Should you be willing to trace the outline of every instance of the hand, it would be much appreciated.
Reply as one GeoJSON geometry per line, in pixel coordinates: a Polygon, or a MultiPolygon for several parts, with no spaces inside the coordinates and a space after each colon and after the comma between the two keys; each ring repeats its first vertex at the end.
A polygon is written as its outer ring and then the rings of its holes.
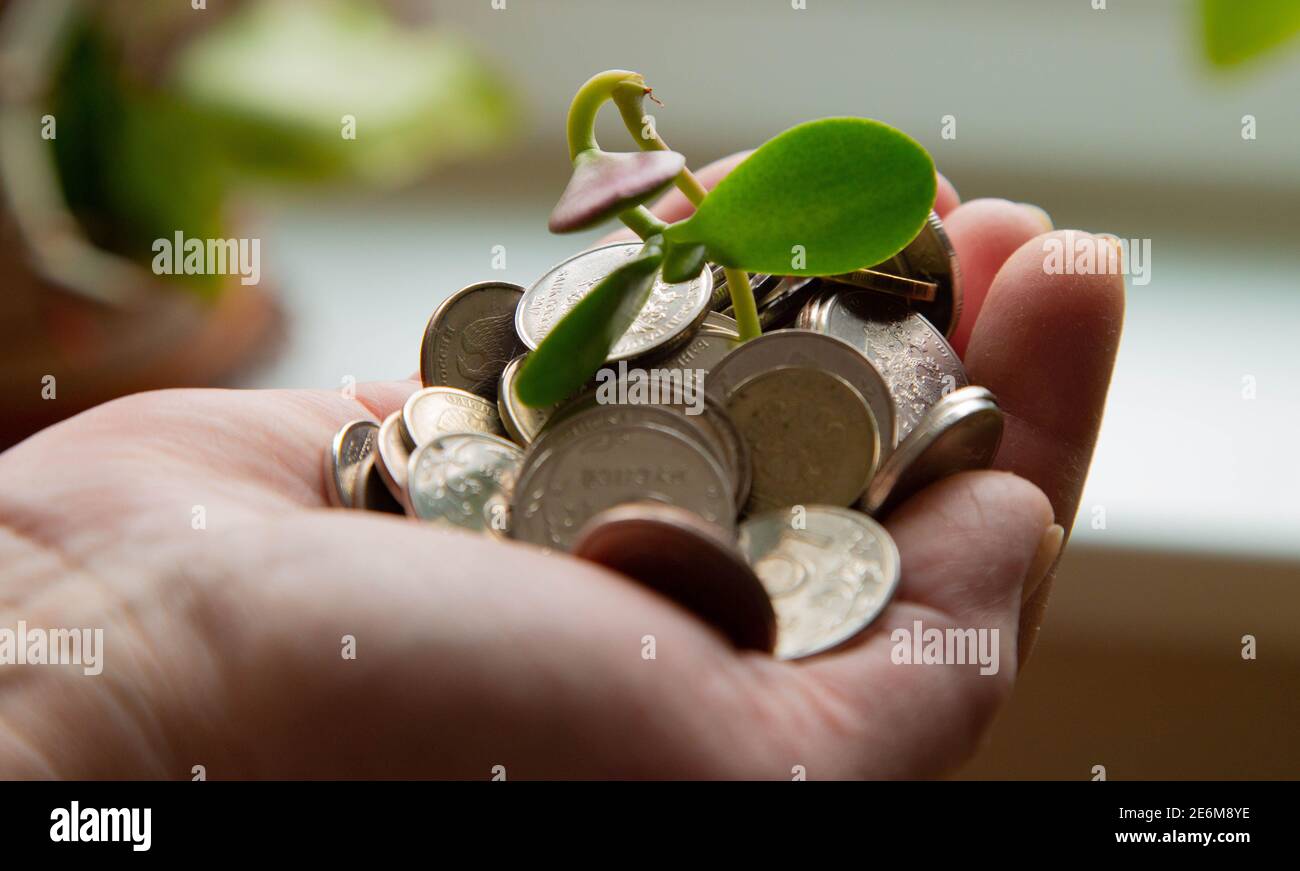
{"type": "MultiPolygon", "coordinates": [[[[736,652],[706,625],[634,583],[579,560],[389,517],[325,508],[321,455],[336,428],[353,417],[384,418],[418,385],[409,381],[363,385],[352,400],[336,392],[177,390],[127,396],[54,426],[0,456],[0,627],[103,628],[103,672],[89,677],[77,666],[0,665],[0,776],[188,779],[199,764],[210,778],[487,777],[501,764],[509,777],[788,777],[798,765],[811,777],[934,777],[966,759],[1015,680],[1017,651],[1027,653],[1046,603],[1059,525],[1070,527],[1091,455],[1120,330],[1123,288],[1120,276],[1044,275],[1041,213],[1001,200],[960,204],[945,181],[937,205],[962,260],[968,313],[960,335],[971,380],[994,390],[1008,416],[998,472],[964,473],[925,490],[896,511],[887,524],[903,557],[899,595],[875,625],[846,649],[797,664],[736,652]],[[890,631],[918,619],[933,627],[998,628],[1003,642],[1001,670],[983,677],[975,666],[892,665],[890,631]],[[656,659],[641,659],[644,635],[656,636],[656,659]],[[343,636],[355,637],[356,659],[343,658],[343,636]]],[[[685,213],[685,202],[670,195],[658,210],[669,219],[685,213]]],[[[723,162],[701,173],[712,183],[731,165],[723,162]]]]}

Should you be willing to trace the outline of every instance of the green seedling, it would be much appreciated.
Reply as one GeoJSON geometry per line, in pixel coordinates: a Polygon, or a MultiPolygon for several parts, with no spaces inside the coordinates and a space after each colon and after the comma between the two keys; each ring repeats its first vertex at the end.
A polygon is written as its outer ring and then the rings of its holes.
{"type": "Polygon", "coordinates": [[[905,134],[875,120],[847,117],[821,119],[795,126],[760,146],[711,191],[704,190],[681,156],[671,151],[644,115],[643,98],[653,95],[640,74],[616,70],[598,74],[581,87],[570,106],[567,129],[573,176],[551,217],[550,228],[557,233],[585,229],[615,215],[644,241],[640,255],[609,274],[555,325],[521,369],[516,389],[523,403],[540,407],[563,400],[589,381],[644,305],[658,276],[671,283],[690,280],[709,262],[723,266],[742,341],[761,333],[748,272],[812,276],[841,273],[878,264],[901,251],[923,228],[936,197],[935,167],[926,150],[905,134]],[[613,102],[642,152],[618,153],[601,150],[593,134],[596,116],[606,102],[613,102]],[[693,215],[668,226],[643,205],[672,183],[696,206],[693,215]]]}

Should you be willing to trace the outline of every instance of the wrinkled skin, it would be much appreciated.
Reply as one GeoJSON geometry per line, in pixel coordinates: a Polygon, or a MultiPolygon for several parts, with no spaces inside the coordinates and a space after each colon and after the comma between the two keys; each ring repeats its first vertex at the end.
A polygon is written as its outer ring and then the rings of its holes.
{"type": "MultiPolygon", "coordinates": [[[[51,427],[0,456],[0,627],[103,627],[104,673],[88,678],[78,666],[0,667],[0,776],[188,779],[199,764],[209,777],[490,777],[493,766],[505,765],[508,777],[789,777],[798,765],[811,777],[936,777],[969,757],[1013,682],[1042,618],[1049,590],[1054,521],[1069,529],[1090,460],[1122,321],[1123,283],[1118,276],[1044,275],[1041,212],[1002,200],[962,204],[942,179],[938,207],[961,258],[969,309],[957,338],[973,382],[993,389],[1009,416],[997,471],[957,475],[919,494],[888,519],[904,565],[900,593],[879,621],[848,648],[797,664],[736,652],[706,625],[630,581],[574,559],[377,515],[326,509],[321,454],[335,430],[349,418],[384,418],[416,385],[411,381],[361,385],[354,400],[330,391],[171,390],[126,397],[51,427]],[[916,619],[928,625],[1000,629],[1003,652],[999,673],[982,677],[973,666],[892,665],[890,631],[916,619]],[[642,659],[642,638],[655,636],[656,658],[642,659]],[[356,659],[341,656],[345,634],[356,638],[356,659]],[[193,529],[194,506],[203,506],[207,529],[193,529]]],[[[674,192],[657,209],[671,221],[690,208],[674,192]]],[[[701,173],[712,184],[735,162],[735,157],[701,173]]]]}

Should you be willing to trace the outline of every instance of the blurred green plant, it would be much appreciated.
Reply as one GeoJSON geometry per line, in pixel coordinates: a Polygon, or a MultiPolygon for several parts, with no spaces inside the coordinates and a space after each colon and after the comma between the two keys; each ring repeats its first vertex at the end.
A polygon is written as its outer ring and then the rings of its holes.
{"type": "Polygon", "coordinates": [[[1289,40],[1300,32],[1300,3],[1295,0],[1200,0],[1201,22],[1205,47],[1210,61],[1220,67],[1233,67],[1264,54],[1289,40]]]}
{"type": "MultiPolygon", "coordinates": [[[[52,145],[67,201],[95,244],[147,263],[153,241],[180,232],[187,238],[210,239],[230,235],[226,205],[234,192],[260,185],[347,182],[389,187],[416,179],[436,163],[471,155],[504,140],[515,110],[505,86],[467,47],[449,35],[424,28],[401,27],[378,7],[355,0],[249,1],[186,43],[158,82],[139,75],[124,60],[112,25],[91,14],[72,34],[55,86],[52,109],[61,127],[52,145]]],[[[217,292],[221,276],[179,275],[204,295],[217,292]]]]}

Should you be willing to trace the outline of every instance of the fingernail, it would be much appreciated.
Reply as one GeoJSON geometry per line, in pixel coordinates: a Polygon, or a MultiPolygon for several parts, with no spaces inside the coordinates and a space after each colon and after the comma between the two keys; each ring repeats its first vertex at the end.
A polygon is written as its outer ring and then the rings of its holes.
{"type": "Polygon", "coordinates": [[[1042,227],[1044,232],[1050,232],[1055,228],[1051,217],[1045,210],[1038,206],[1027,203],[1020,203],[1019,205],[1033,214],[1035,219],[1042,227]]]}
{"type": "Polygon", "coordinates": [[[1062,548],[1064,533],[1063,526],[1054,523],[1046,529],[1041,538],[1036,552],[1026,573],[1026,579],[1022,592],[1022,605],[1030,600],[1054,566],[1062,548]]]}

